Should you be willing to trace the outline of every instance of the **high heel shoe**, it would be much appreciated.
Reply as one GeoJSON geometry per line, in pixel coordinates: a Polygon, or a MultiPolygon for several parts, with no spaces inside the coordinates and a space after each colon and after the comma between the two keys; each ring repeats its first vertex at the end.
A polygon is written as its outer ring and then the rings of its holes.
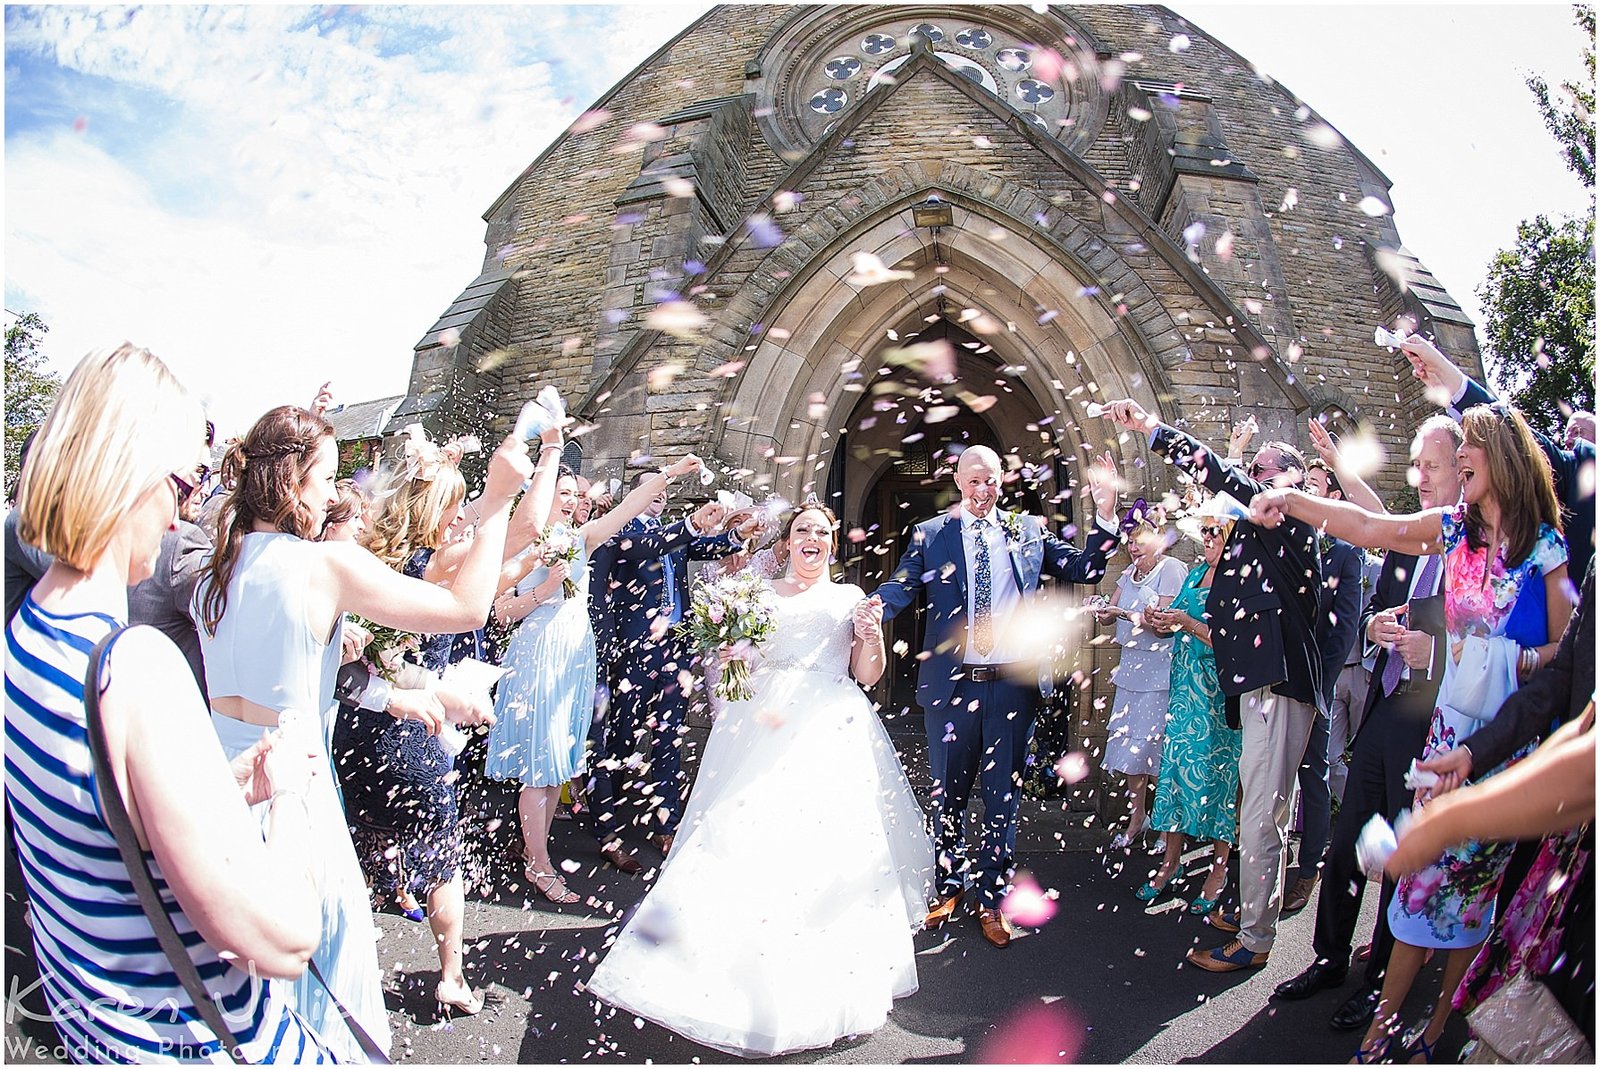
{"type": "Polygon", "coordinates": [[[580,896],[568,889],[560,873],[539,873],[530,866],[525,869],[525,875],[529,880],[533,889],[550,902],[560,905],[573,904],[580,901],[580,896]],[[554,889],[561,888],[559,892],[554,889]],[[548,885],[543,881],[548,881],[548,885]]]}
{"type": "Polygon", "coordinates": [[[406,900],[416,903],[415,897],[408,895],[397,897],[394,904],[398,913],[410,921],[419,923],[426,920],[426,912],[419,903],[409,907],[405,905],[406,900]]]}
{"type": "Polygon", "coordinates": [[[444,983],[441,981],[436,987],[435,996],[443,1016],[448,1019],[454,1013],[459,1013],[465,1016],[473,1016],[480,1012],[484,1005],[484,993],[477,989],[468,989],[465,997],[458,995],[446,996],[444,983]]]}
{"type": "Polygon", "coordinates": [[[1136,890],[1135,895],[1138,900],[1145,903],[1153,902],[1166,888],[1166,881],[1159,887],[1152,881],[1147,880],[1141,887],[1136,890]]]}
{"type": "Polygon", "coordinates": [[[1210,913],[1216,906],[1221,896],[1220,892],[1214,897],[1209,898],[1202,896],[1196,896],[1187,907],[1186,912],[1191,915],[1203,916],[1210,913]]]}

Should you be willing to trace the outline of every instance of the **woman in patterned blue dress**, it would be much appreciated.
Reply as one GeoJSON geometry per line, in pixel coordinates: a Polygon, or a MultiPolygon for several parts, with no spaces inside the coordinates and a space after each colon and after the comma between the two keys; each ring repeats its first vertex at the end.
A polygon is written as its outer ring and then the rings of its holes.
{"type": "Polygon", "coordinates": [[[325,761],[314,739],[297,747],[278,733],[259,740],[230,766],[207,720],[205,705],[186,660],[169,638],[149,626],[129,629],[113,640],[104,663],[100,713],[114,782],[101,780],[90,755],[83,685],[92,648],[128,618],[127,589],[151,574],[161,538],[196,481],[203,416],[199,405],[152,354],[125,344],[114,352],[90,354],[70,374],[22,469],[18,498],[20,536],[55,558],[7,627],[5,672],[5,795],[31,905],[30,933],[40,966],[43,993],[67,1056],[78,1063],[227,1061],[159,944],[99,801],[119,791],[151,869],[151,880],[207,991],[218,998],[240,1048],[231,1060],[254,1063],[331,1061],[323,1040],[294,1009],[293,984],[316,947],[321,927],[307,786],[325,761]],[[267,807],[266,836],[250,805],[267,807]]]}
{"type": "Polygon", "coordinates": [[[518,813],[526,863],[525,876],[534,890],[556,905],[578,902],[549,856],[549,837],[563,784],[584,770],[585,745],[593,715],[597,670],[595,641],[589,614],[588,564],[591,553],[644,511],[671,479],[699,469],[700,459],[690,455],[641,482],[611,510],[576,528],[572,525],[580,497],[575,473],[563,468],[556,483],[556,497],[543,538],[524,552],[511,587],[496,600],[494,614],[502,624],[520,624],[501,661],[507,670],[498,687],[484,773],[490,778],[519,781],[518,813]],[[575,544],[572,560],[554,560],[555,546],[565,541],[575,544]]]}
{"type": "MultiPolygon", "coordinates": [[[[1347,503],[1321,501],[1290,490],[1258,496],[1254,507],[1265,523],[1278,510],[1327,528],[1328,533],[1362,546],[1411,553],[1445,553],[1443,588],[1449,656],[1423,757],[1430,757],[1467,741],[1473,729],[1496,714],[1499,704],[1476,708],[1451,707],[1444,698],[1462,693],[1453,685],[1466,648],[1486,650],[1519,679],[1525,679],[1553,658],[1572,611],[1560,514],[1549,463],[1519,411],[1500,402],[1470,408],[1461,419],[1464,441],[1457,454],[1464,487],[1461,504],[1408,516],[1376,516],[1347,503]]],[[[1497,844],[1471,842],[1447,851],[1435,864],[1399,883],[1388,915],[1395,939],[1377,1012],[1356,1056],[1366,1061],[1391,1053],[1404,1057],[1431,1055],[1452,1010],[1450,998],[1494,922],[1494,901],[1509,853],[1497,844]],[[1450,950],[1434,1013],[1401,1050],[1391,1051],[1400,1028],[1398,1015],[1429,949],[1450,950]]]]}
{"type": "Polygon", "coordinates": [[[1204,558],[1191,568],[1179,593],[1167,610],[1146,610],[1147,625],[1176,632],[1172,657],[1169,716],[1159,778],[1152,807],[1151,826],[1165,833],[1167,847],[1159,871],[1136,892],[1146,903],[1156,898],[1178,870],[1187,837],[1213,842],[1211,867],[1200,894],[1187,906],[1190,914],[1209,914],[1225,886],[1230,847],[1236,838],[1240,732],[1227,724],[1205,610],[1206,602],[1232,523],[1204,514],[1199,519],[1204,558]]]}

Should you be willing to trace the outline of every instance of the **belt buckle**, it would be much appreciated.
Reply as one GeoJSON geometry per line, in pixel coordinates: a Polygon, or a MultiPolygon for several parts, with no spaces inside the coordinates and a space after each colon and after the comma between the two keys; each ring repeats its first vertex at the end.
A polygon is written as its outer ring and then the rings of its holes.
{"type": "Polygon", "coordinates": [[[998,671],[994,666],[986,665],[969,666],[967,671],[970,680],[974,682],[985,682],[992,681],[998,677],[998,671]]]}

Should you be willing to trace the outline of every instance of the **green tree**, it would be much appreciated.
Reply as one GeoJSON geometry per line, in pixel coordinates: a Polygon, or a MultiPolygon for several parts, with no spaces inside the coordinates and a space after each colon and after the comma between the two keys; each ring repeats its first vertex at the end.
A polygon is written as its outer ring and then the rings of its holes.
{"type": "MultiPolygon", "coordinates": [[[[1515,246],[1497,253],[1477,294],[1485,310],[1488,369],[1502,391],[1524,412],[1535,427],[1557,435],[1571,410],[1595,408],[1594,363],[1595,323],[1594,202],[1592,196],[1587,216],[1552,221],[1542,214],[1520,224],[1515,246]]],[[[1593,7],[1575,7],[1575,20],[1589,38],[1582,58],[1589,78],[1585,84],[1566,82],[1556,95],[1542,76],[1526,80],[1546,125],[1557,141],[1566,164],[1592,192],[1595,180],[1594,76],[1596,19],[1593,7]]]]}
{"type": "Polygon", "coordinates": [[[1558,437],[1566,417],[1574,409],[1594,410],[1595,266],[1593,256],[1594,216],[1583,219],[1570,218],[1554,224],[1543,214],[1519,225],[1516,246],[1497,254],[1479,293],[1485,309],[1490,370],[1503,390],[1536,428],[1558,437]]]}
{"type": "Polygon", "coordinates": [[[44,369],[45,359],[39,348],[48,327],[36,313],[29,312],[18,317],[5,331],[5,493],[8,501],[13,499],[21,464],[21,447],[27,436],[41,424],[49,412],[62,385],[61,377],[44,369]]]}

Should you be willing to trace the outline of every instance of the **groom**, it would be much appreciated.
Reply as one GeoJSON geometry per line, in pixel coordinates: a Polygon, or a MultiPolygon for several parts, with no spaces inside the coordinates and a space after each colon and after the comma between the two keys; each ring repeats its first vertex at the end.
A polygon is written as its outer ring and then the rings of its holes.
{"type": "Polygon", "coordinates": [[[1007,947],[1012,930],[999,909],[1011,872],[1022,774],[1039,700],[1038,669],[1008,626],[1038,588],[1042,572],[1071,583],[1094,583],[1104,574],[1107,555],[1117,542],[1115,473],[1108,456],[1089,470],[1098,523],[1081,552],[1046,530],[1041,518],[996,510],[1004,468],[995,450],[976,445],[961,453],[954,476],[961,495],[961,508],[916,525],[909,547],[889,580],[876,590],[887,620],[925,595],[929,609],[918,674],[917,700],[925,715],[938,835],[937,901],[924,924],[930,931],[950,919],[962,899],[965,876],[972,875],[982,935],[996,947],[1007,947]],[[980,779],[985,815],[981,846],[976,861],[966,858],[963,824],[974,779],[980,779]]]}

